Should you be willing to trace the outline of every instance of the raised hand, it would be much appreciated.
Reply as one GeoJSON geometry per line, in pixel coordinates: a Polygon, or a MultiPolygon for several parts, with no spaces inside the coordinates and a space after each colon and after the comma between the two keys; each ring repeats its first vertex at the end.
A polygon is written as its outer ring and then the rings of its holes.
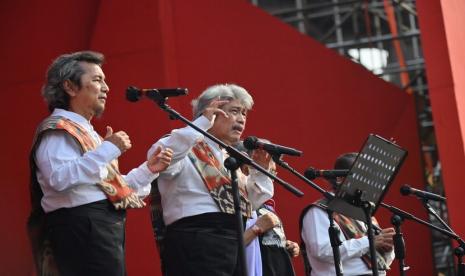
{"type": "Polygon", "coordinates": [[[263,215],[258,218],[255,224],[256,225],[263,231],[261,232],[266,232],[276,226],[280,224],[279,219],[274,213],[269,212],[263,215]]]}
{"type": "Polygon", "coordinates": [[[229,102],[230,101],[225,100],[221,100],[218,98],[219,99],[212,100],[204,111],[203,114],[203,115],[211,121],[215,119],[217,115],[221,115],[227,118],[228,118],[228,116],[226,112],[219,107],[221,106],[229,102]]]}
{"type": "Polygon", "coordinates": [[[112,143],[119,148],[122,153],[131,148],[132,147],[130,139],[128,135],[123,131],[119,131],[115,133],[113,133],[113,129],[109,126],[107,126],[106,129],[107,131],[104,140],[112,143]]]}
{"type": "Polygon", "coordinates": [[[292,257],[296,257],[299,256],[300,252],[300,248],[298,244],[298,243],[288,240],[286,240],[286,249],[288,252],[292,257]]]}
{"type": "Polygon", "coordinates": [[[258,164],[262,167],[267,170],[272,169],[274,165],[274,169],[275,167],[273,160],[272,162],[272,157],[267,151],[260,149],[255,149],[252,153],[252,159],[258,164]]]}
{"type": "Polygon", "coordinates": [[[170,164],[172,157],[173,151],[169,148],[163,149],[160,145],[155,151],[149,158],[147,161],[147,165],[149,169],[152,173],[158,173],[165,170],[170,164]]]}
{"type": "Polygon", "coordinates": [[[395,232],[394,228],[387,228],[382,230],[380,234],[375,236],[375,241],[374,241],[376,249],[381,252],[385,253],[391,251],[393,248],[393,236],[395,232]]]}

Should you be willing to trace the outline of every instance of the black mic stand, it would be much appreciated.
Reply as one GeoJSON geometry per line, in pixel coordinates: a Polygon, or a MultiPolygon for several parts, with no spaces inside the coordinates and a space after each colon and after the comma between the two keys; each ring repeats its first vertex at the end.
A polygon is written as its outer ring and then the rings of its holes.
{"type": "Polygon", "coordinates": [[[245,253],[245,245],[243,241],[244,237],[243,228],[244,230],[242,214],[240,204],[239,191],[238,186],[237,170],[240,166],[240,163],[233,157],[228,157],[224,162],[225,167],[230,171],[231,177],[232,193],[237,225],[240,230],[236,231],[237,233],[239,256],[240,263],[243,265],[238,268],[243,270],[238,272],[241,275],[247,275],[247,265],[245,253]]]}
{"type": "Polygon", "coordinates": [[[333,215],[333,211],[328,208],[325,208],[327,212],[330,223],[328,230],[331,245],[333,253],[333,257],[335,265],[335,269],[336,275],[343,275],[342,268],[342,264],[341,260],[339,247],[342,243],[342,242],[339,237],[340,229],[335,225],[333,215]]]}
{"type": "Polygon", "coordinates": [[[230,170],[231,174],[233,199],[234,203],[235,214],[237,218],[237,232],[239,256],[239,268],[242,272],[242,275],[247,276],[247,273],[245,257],[245,248],[243,240],[243,232],[244,232],[240,202],[239,191],[237,183],[237,178],[236,169],[242,164],[249,165],[266,175],[280,184],[286,189],[295,195],[300,197],[304,195],[302,192],[288,183],[270,173],[247,156],[234,148],[226,144],[214,136],[198,127],[179,113],[166,104],[167,98],[157,94],[150,98],[155,101],[159,106],[163,110],[169,114],[169,118],[174,120],[178,119],[210,139],[221,147],[226,149],[230,157],[225,160],[225,166],[230,170]],[[231,156],[234,160],[227,161],[231,156]]]}
{"type": "MultiPolygon", "coordinates": [[[[328,232],[332,249],[336,275],[341,276],[343,275],[342,268],[342,264],[341,260],[339,247],[342,243],[339,237],[339,228],[335,225],[333,215],[333,211],[325,206],[321,206],[327,212],[330,223],[328,230],[328,232]]],[[[327,191],[322,188],[315,183],[304,176],[294,169],[286,162],[282,160],[280,154],[273,154],[272,157],[276,164],[284,168],[289,171],[308,184],[313,188],[322,194],[328,201],[334,198],[334,195],[327,191]]]]}
{"type": "Polygon", "coordinates": [[[376,257],[376,249],[374,243],[374,233],[372,219],[372,212],[374,205],[370,202],[361,200],[362,195],[363,191],[356,189],[352,200],[352,205],[357,207],[362,208],[365,214],[367,227],[367,234],[369,242],[369,247],[371,266],[373,276],[378,276],[379,274],[378,269],[378,265],[376,257]]]}
{"type": "Polygon", "coordinates": [[[396,214],[393,214],[391,218],[391,222],[393,225],[395,229],[395,233],[396,233],[393,237],[394,247],[395,253],[395,257],[398,261],[399,265],[399,275],[404,276],[406,275],[405,272],[409,268],[405,264],[405,243],[403,238],[403,234],[401,231],[401,225],[403,221],[402,217],[396,214]]]}
{"type": "Polygon", "coordinates": [[[463,257],[465,253],[465,243],[455,232],[444,229],[427,222],[415,217],[415,216],[398,208],[381,202],[380,205],[395,214],[399,216],[404,220],[407,219],[412,220],[418,223],[428,227],[441,233],[455,240],[460,244],[454,251],[455,256],[456,255],[458,259],[458,263],[457,276],[465,276],[465,265],[463,262],[463,257]]]}
{"type": "MultiPolygon", "coordinates": [[[[454,249],[454,255],[456,255],[457,259],[457,276],[465,276],[465,265],[463,262],[463,257],[465,253],[464,245],[460,244],[459,246],[454,249]]],[[[421,200],[424,206],[430,214],[432,214],[446,229],[452,233],[456,234],[449,226],[437,213],[432,207],[429,203],[428,199],[424,198],[421,199],[421,200]]]]}
{"type": "Polygon", "coordinates": [[[462,245],[455,248],[454,253],[457,257],[458,258],[457,271],[457,276],[464,276],[465,274],[465,264],[463,261],[463,256],[465,255],[465,251],[464,247],[465,247],[462,243],[462,245]]]}

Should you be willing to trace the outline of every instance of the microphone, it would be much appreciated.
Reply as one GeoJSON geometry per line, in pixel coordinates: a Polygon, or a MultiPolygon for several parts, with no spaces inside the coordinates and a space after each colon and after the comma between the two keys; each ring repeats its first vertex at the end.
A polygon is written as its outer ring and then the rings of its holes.
{"type": "Polygon", "coordinates": [[[329,179],[334,179],[337,177],[345,177],[349,174],[349,170],[344,169],[336,170],[318,170],[312,167],[310,167],[304,172],[304,176],[308,179],[312,180],[318,177],[323,177],[329,179]]]}
{"type": "Polygon", "coordinates": [[[168,97],[173,97],[187,95],[189,90],[186,88],[174,88],[152,89],[140,89],[133,86],[129,86],[126,91],[126,99],[131,102],[137,102],[143,96],[147,97],[153,100],[159,101],[168,97]]]}
{"type": "Polygon", "coordinates": [[[446,199],[445,197],[432,193],[412,188],[408,185],[403,185],[400,189],[400,193],[405,196],[412,194],[420,198],[428,200],[439,201],[445,201],[446,199]]]}
{"type": "Polygon", "coordinates": [[[258,149],[262,149],[273,155],[275,154],[279,155],[281,154],[285,154],[293,156],[300,156],[302,155],[302,151],[287,147],[271,143],[272,142],[264,142],[260,141],[257,137],[253,136],[250,136],[245,139],[244,138],[243,144],[246,149],[251,150],[258,149]]]}

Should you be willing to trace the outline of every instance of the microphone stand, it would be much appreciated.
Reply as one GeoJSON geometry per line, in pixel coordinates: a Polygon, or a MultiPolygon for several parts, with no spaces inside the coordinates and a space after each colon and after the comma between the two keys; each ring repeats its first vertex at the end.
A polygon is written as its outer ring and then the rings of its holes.
{"type": "MultiPolygon", "coordinates": [[[[465,253],[465,249],[463,248],[464,244],[460,245],[454,249],[454,255],[456,255],[458,261],[457,264],[458,265],[457,270],[457,276],[465,276],[465,265],[463,262],[463,257],[465,253]]],[[[429,203],[428,199],[424,198],[421,199],[421,200],[424,206],[430,214],[434,216],[446,229],[452,233],[456,234],[449,226],[437,213],[432,207],[429,203]]]]}
{"type": "Polygon", "coordinates": [[[374,233],[372,219],[372,212],[374,204],[368,201],[361,200],[362,194],[364,192],[356,188],[353,200],[353,205],[361,207],[365,213],[367,229],[367,234],[369,243],[369,247],[371,266],[373,276],[378,276],[379,274],[378,267],[378,263],[376,257],[376,249],[374,243],[374,233]]]}
{"type": "Polygon", "coordinates": [[[247,274],[247,265],[245,253],[245,245],[243,241],[244,237],[243,228],[244,230],[243,220],[241,212],[239,192],[238,185],[237,170],[240,166],[240,163],[233,157],[228,157],[224,162],[225,167],[229,170],[231,175],[232,195],[233,196],[234,208],[236,216],[236,220],[238,227],[237,235],[238,243],[239,257],[240,263],[243,263],[239,267],[239,274],[246,276],[247,274]]]}
{"type": "Polygon", "coordinates": [[[334,259],[336,275],[343,275],[342,264],[341,260],[339,247],[342,243],[342,242],[339,237],[340,229],[335,225],[333,215],[333,211],[328,208],[325,208],[327,212],[330,223],[328,230],[331,245],[333,253],[333,259],[334,259]]]}
{"type": "Polygon", "coordinates": [[[405,265],[405,243],[403,238],[403,234],[401,231],[401,225],[403,221],[402,217],[396,214],[393,214],[391,218],[391,222],[395,228],[396,233],[393,238],[395,254],[395,258],[398,260],[399,266],[399,275],[404,276],[406,271],[409,267],[405,265]]]}
{"type": "MultiPolygon", "coordinates": [[[[372,219],[372,215],[373,205],[371,202],[367,201],[363,201],[361,206],[365,212],[367,223],[368,228],[367,233],[368,234],[369,246],[372,270],[373,276],[378,276],[379,274],[378,267],[378,263],[376,257],[376,249],[374,243],[374,233],[372,219]]],[[[362,195],[361,191],[360,193],[360,197],[362,195]]]]}
{"type": "MultiPolygon", "coordinates": [[[[323,208],[327,212],[330,223],[328,230],[331,245],[332,249],[336,275],[339,276],[343,276],[342,264],[341,260],[339,247],[342,243],[339,237],[339,228],[334,224],[333,211],[328,208],[323,208]]],[[[282,160],[280,154],[275,154],[271,156],[275,163],[289,171],[308,184],[313,188],[322,194],[323,196],[329,200],[333,199],[334,195],[327,191],[322,188],[312,181],[308,179],[293,168],[286,162],[282,160]]]]}
{"type": "Polygon", "coordinates": [[[157,95],[151,97],[159,106],[160,108],[168,113],[170,119],[178,119],[210,139],[220,146],[226,149],[230,157],[226,159],[224,164],[226,168],[230,170],[234,207],[237,223],[237,231],[239,262],[239,269],[242,273],[243,276],[247,276],[246,260],[245,255],[245,248],[243,240],[243,235],[244,229],[243,224],[238,185],[236,170],[242,164],[246,164],[253,167],[257,170],[266,175],[280,184],[286,189],[298,197],[303,197],[303,192],[294,187],[290,184],[275,176],[259,165],[247,156],[234,148],[226,144],[214,136],[198,127],[179,113],[166,104],[167,98],[157,95]]]}
{"type": "MultiPolygon", "coordinates": [[[[465,253],[465,243],[455,232],[444,229],[427,222],[415,217],[415,216],[398,208],[381,202],[380,205],[395,214],[399,216],[402,220],[407,219],[412,220],[418,223],[428,227],[441,233],[455,240],[459,243],[459,246],[454,250],[454,254],[458,257],[458,263],[457,276],[465,276],[465,265],[463,262],[463,257],[465,253]]],[[[445,227],[448,228],[450,227],[445,227]]]]}

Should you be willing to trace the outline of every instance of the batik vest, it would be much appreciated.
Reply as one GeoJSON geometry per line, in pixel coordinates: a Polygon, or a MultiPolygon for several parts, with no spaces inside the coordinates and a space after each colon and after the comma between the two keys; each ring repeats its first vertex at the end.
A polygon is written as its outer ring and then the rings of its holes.
{"type": "MultiPolygon", "coordinates": [[[[341,230],[346,240],[362,238],[362,237],[367,235],[365,228],[362,228],[360,222],[356,220],[335,212],[333,212],[333,218],[341,230]]],[[[327,203],[327,199],[323,198],[305,208],[304,209],[301,214],[299,223],[300,233],[302,232],[303,224],[303,220],[306,214],[310,208],[317,207],[323,209],[326,213],[327,203]]],[[[385,270],[390,269],[383,254],[377,251],[376,252],[376,258],[379,270],[385,270]]],[[[306,254],[305,245],[303,241],[301,241],[301,248],[303,253],[305,269],[305,275],[310,275],[311,267],[306,254]]],[[[368,252],[361,257],[362,261],[366,264],[369,269],[371,269],[371,260],[370,253],[368,252]]],[[[379,226],[377,220],[372,216],[372,223],[377,226],[379,226]]]]}
{"type": "MultiPolygon", "coordinates": [[[[217,160],[209,146],[205,142],[200,141],[193,147],[187,155],[197,171],[215,203],[216,203],[221,212],[235,214],[233,202],[231,181],[229,173],[222,163],[217,160]]],[[[164,240],[166,233],[166,226],[163,219],[163,211],[161,201],[161,195],[159,191],[157,179],[152,182],[151,193],[150,193],[152,226],[159,253],[161,260],[162,275],[165,275],[164,264],[164,248],[165,250],[164,240]]],[[[251,204],[247,198],[247,194],[244,183],[239,183],[240,201],[241,209],[243,216],[251,217],[252,213],[252,209],[251,204]]]]}
{"type": "MultiPolygon", "coordinates": [[[[80,145],[82,154],[88,151],[96,149],[97,144],[86,130],[76,123],[66,118],[59,116],[50,116],[43,121],[38,127],[35,134],[32,148],[29,159],[30,165],[30,183],[31,213],[28,220],[28,232],[36,265],[38,275],[58,275],[51,251],[50,244],[46,236],[45,227],[45,214],[41,205],[41,201],[43,193],[37,180],[37,166],[35,162],[35,153],[45,132],[50,131],[65,131],[73,137],[80,145]]],[[[119,172],[117,162],[115,159],[111,164],[107,165],[108,175],[102,182],[96,183],[114,205],[115,209],[140,208],[146,205],[133,191],[127,184],[119,172]]]]}

